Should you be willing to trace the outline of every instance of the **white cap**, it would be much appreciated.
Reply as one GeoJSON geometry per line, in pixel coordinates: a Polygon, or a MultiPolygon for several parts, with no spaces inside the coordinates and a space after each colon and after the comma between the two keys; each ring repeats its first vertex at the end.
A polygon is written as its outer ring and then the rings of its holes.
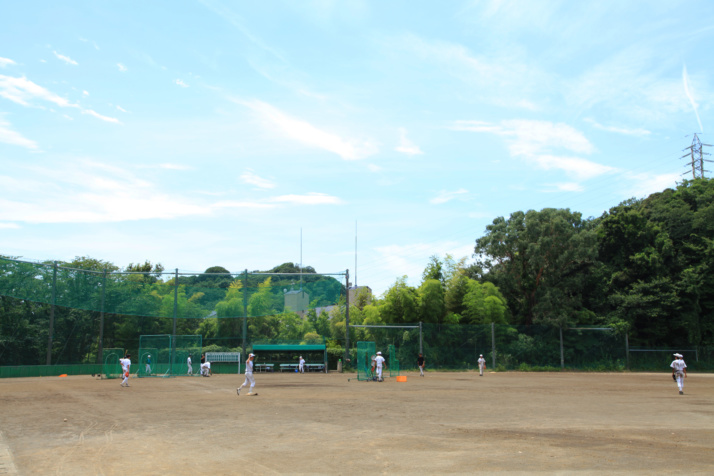
{"type": "Polygon", "coordinates": [[[379,351],[378,350],[377,355],[381,355],[381,352],[379,351]]]}
{"type": "Polygon", "coordinates": [[[672,354],[676,357],[682,357],[684,356],[678,353],[677,353],[672,354]]]}
{"type": "Polygon", "coordinates": [[[249,357],[253,357],[256,355],[252,353],[251,354],[250,352],[249,357]]]}
{"type": "Polygon", "coordinates": [[[481,357],[483,357],[483,354],[478,355],[481,357]]]}

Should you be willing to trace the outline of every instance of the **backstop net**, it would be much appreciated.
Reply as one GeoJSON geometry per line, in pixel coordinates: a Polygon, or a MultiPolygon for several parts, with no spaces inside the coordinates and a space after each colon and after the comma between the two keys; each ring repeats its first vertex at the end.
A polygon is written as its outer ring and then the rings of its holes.
{"type": "Polygon", "coordinates": [[[168,377],[184,375],[188,375],[188,357],[191,356],[193,364],[193,374],[200,374],[200,358],[202,351],[202,335],[182,335],[174,336],[166,334],[163,335],[140,335],[139,351],[136,360],[138,366],[137,377],[168,377]]]}
{"type": "Polygon", "coordinates": [[[391,377],[400,375],[400,364],[398,359],[396,350],[395,346],[390,344],[388,347],[388,353],[389,357],[388,366],[389,376],[391,377]]]}
{"type": "Polygon", "coordinates": [[[369,342],[361,341],[357,343],[357,360],[356,364],[358,381],[366,381],[373,380],[376,375],[373,370],[374,360],[376,357],[376,347],[375,342],[369,342]]]}
{"type": "Polygon", "coordinates": [[[202,353],[202,335],[177,335],[175,338],[175,349],[173,363],[171,370],[172,374],[178,376],[187,375],[196,376],[200,376],[200,357],[202,353]],[[192,371],[189,375],[188,362],[189,355],[191,357],[192,365],[192,371]]]}
{"type": "Polygon", "coordinates": [[[124,349],[120,348],[104,348],[102,356],[103,354],[102,378],[113,379],[122,377],[122,369],[119,361],[124,355],[124,349]]]}

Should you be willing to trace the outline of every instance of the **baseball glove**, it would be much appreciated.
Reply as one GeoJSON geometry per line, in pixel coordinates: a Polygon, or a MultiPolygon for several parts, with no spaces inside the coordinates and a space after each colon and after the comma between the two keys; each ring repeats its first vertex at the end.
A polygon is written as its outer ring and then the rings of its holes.
{"type": "Polygon", "coordinates": [[[675,374],[672,374],[672,377],[674,381],[676,381],[676,377],[675,374]]]}

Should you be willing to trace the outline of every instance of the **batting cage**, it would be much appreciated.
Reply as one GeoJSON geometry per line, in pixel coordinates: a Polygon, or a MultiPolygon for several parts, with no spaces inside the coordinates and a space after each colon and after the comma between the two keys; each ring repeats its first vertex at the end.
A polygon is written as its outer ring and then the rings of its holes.
{"type": "MultiPolygon", "coordinates": [[[[141,335],[137,361],[139,367],[136,372],[138,377],[170,377],[188,374],[187,361],[189,355],[197,356],[199,362],[202,349],[202,336],[196,335],[173,336],[168,334],[162,335],[141,335]]],[[[196,366],[200,368],[200,363],[196,366]]]]}
{"type": "Polygon", "coordinates": [[[119,359],[124,358],[124,349],[120,348],[105,348],[103,351],[103,355],[102,378],[113,379],[122,377],[122,368],[119,359]]]}
{"type": "Polygon", "coordinates": [[[357,343],[357,360],[356,364],[357,372],[357,377],[359,381],[370,381],[374,379],[376,375],[374,368],[374,360],[376,357],[376,347],[375,342],[369,342],[361,341],[357,343]]]}

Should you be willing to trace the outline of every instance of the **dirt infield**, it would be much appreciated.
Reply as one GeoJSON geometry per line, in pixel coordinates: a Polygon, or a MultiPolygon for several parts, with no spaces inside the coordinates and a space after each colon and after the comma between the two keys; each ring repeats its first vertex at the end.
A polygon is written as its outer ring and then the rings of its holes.
{"type": "Polygon", "coordinates": [[[669,374],[535,373],[464,373],[434,372],[423,378],[409,372],[407,382],[357,382],[353,374],[256,374],[258,397],[237,396],[234,388],[244,380],[238,375],[215,375],[209,378],[131,379],[131,388],[121,388],[118,380],[97,380],[89,376],[0,379],[0,474],[67,475],[415,474],[533,472],[603,474],[713,474],[714,466],[714,375],[691,374],[685,382],[685,395],[680,396],[669,374]]]}

